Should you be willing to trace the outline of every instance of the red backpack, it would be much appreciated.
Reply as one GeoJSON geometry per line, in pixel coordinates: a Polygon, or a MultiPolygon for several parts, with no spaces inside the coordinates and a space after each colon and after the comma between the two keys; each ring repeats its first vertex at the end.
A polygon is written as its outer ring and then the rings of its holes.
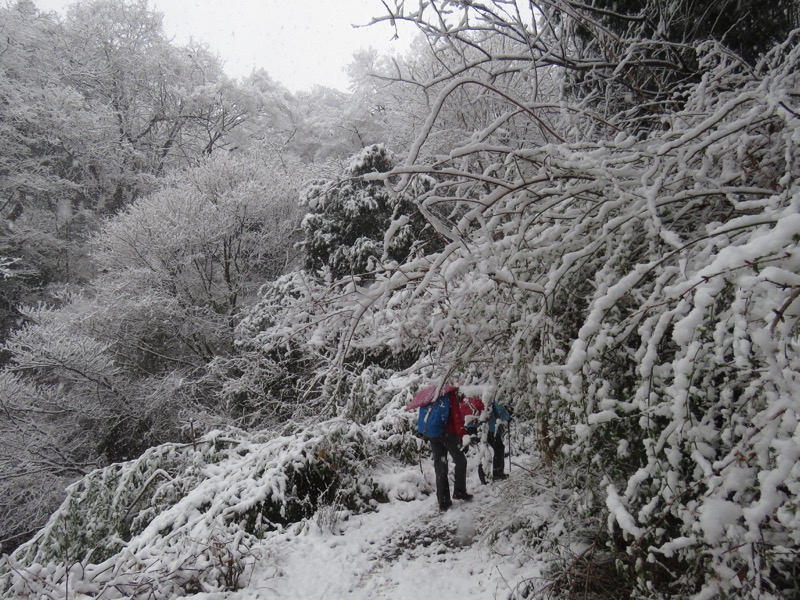
{"type": "Polygon", "coordinates": [[[481,399],[476,397],[470,397],[461,402],[461,409],[464,420],[465,427],[469,433],[473,433],[477,430],[478,424],[478,416],[485,410],[485,406],[481,399]]]}

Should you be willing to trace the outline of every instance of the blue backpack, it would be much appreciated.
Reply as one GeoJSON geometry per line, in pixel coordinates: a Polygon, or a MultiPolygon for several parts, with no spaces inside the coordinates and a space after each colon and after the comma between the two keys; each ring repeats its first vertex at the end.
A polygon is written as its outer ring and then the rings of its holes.
{"type": "Polygon", "coordinates": [[[442,435],[449,417],[450,405],[450,393],[440,396],[432,403],[421,407],[419,411],[417,427],[418,432],[425,437],[430,438],[435,438],[442,435]]]}

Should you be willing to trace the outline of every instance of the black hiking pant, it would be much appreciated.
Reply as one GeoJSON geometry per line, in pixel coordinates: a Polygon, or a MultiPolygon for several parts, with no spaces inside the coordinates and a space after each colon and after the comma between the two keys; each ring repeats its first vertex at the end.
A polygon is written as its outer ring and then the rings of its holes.
{"type": "Polygon", "coordinates": [[[442,436],[430,439],[435,475],[437,499],[440,507],[447,505],[451,502],[451,498],[448,474],[448,453],[452,456],[455,467],[454,474],[454,492],[455,496],[466,494],[466,480],[467,460],[461,448],[461,439],[454,433],[445,432],[442,436]]]}
{"type": "Polygon", "coordinates": [[[503,439],[503,428],[498,426],[495,432],[489,432],[487,436],[487,440],[493,450],[493,477],[501,476],[504,474],[505,466],[505,447],[503,439]]]}

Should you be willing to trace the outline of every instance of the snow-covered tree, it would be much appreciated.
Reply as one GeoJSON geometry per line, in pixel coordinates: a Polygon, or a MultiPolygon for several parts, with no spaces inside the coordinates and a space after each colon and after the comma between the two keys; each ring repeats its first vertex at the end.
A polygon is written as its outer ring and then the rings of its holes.
{"type": "Polygon", "coordinates": [[[403,261],[425,241],[424,224],[413,204],[401,196],[393,196],[383,182],[374,180],[374,175],[388,173],[395,165],[395,157],[384,145],[371,145],[352,157],[339,181],[324,180],[313,183],[305,192],[305,203],[309,210],[303,222],[306,268],[312,272],[326,268],[334,279],[350,276],[362,276],[377,268],[378,263],[386,261],[396,262],[403,261]],[[396,228],[390,232],[390,225],[394,221],[396,228]]]}
{"type": "Polygon", "coordinates": [[[44,524],[63,499],[63,489],[72,481],[98,465],[91,443],[81,429],[79,409],[69,405],[64,394],[52,385],[37,386],[8,371],[1,371],[0,376],[0,432],[3,442],[0,452],[0,464],[3,474],[0,480],[0,526],[2,551],[6,552],[27,539],[44,524]]]}
{"type": "Polygon", "coordinates": [[[67,19],[61,22],[54,13],[40,13],[31,2],[19,2],[0,9],[1,54],[0,71],[0,217],[8,222],[1,245],[16,259],[16,269],[36,276],[3,283],[4,330],[17,324],[14,306],[47,300],[51,285],[85,283],[93,274],[87,255],[87,239],[98,230],[100,215],[120,210],[136,197],[154,189],[156,180],[170,168],[185,167],[218,148],[240,146],[258,132],[251,129],[234,139],[233,135],[259,110],[260,95],[225,78],[218,60],[207,48],[194,44],[179,49],[166,37],[161,26],[161,16],[142,2],[104,0],[73,4],[67,19]]]}
{"type": "MultiPolygon", "coordinates": [[[[46,498],[58,500],[65,477],[78,475],[78,469],[136,456],[152,445],[187,437],[192,427],[201,432],[205,417],[220,405],[202,381],[207,362],[232,350],[233,330],[242,307],[254,301],[257,288],[266,280],[275,278],[296,261],[294,246],[300,216],[298,202],[299,174],[293,162],[269,152],[238,156],[212,156],[195,168],[172,176],[159,193],[141,199],[107,222],[92,244],[101,273],[83,293],[66,293],[59,298],[59,307],[20,308],[26,322],[1,346],[6,360],[4,410],[0,411],[0,427],[10,435],[2,458],[9,467],[0,492],[0,501],[14,507],[8,521],[40,525],[43,509],[35,502],[18,502],[20,496],[35,496],[33,489],[48,489],[46,498]]],[[[14,528],[3,535],[18,535],[14,528]]]]}
{"type": "Polygon", "coordinates": [[[163,290],[182,304],[225,317],[234,317],[242,303],[252,299],[257,288],[264,281],[272,280],[294,263],[296,256],[293,246],[299,213],[298,192],[303,176],[297,163],[270,150],[243,156],[213,156],[198,167],[168,178],[158,192],[138,202],[107,223],[93,242],[95,259],[100,269],[135,284],[139,280],[143,286],[163,290]]]}
{"type": "Polygon", "coordinates": [[[102,199],[113,210],[119,210],[138,195],[151,189],[153,178],[171,167],[189,164],[199,155],[209,153],[223,142],[220,138],[246,121],[248,104],[237,106],[237,92],[223,74],[218,58],[204,47],[196,44],[183,48],[173,45],[163,31],[161,14],[151,9],[144,0],[86,0],[70,6],[64,26],[63,46],[68,61],[60,66],[62,74],[87,100],[105,109],[117,135],[107,139],[115,164],[104,170],[103,176],[107,178],[110,196],[102,199]]]}

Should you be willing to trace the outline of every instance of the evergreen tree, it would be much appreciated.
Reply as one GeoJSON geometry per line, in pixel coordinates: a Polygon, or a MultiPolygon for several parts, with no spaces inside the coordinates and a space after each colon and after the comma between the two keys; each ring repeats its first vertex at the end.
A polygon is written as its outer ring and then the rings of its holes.
{"type": "Polygon", "coordinates": [[[312,184],[306,192],[305,201],[311,211],[302,222],[305,235],[306,268],[311,271],[317,271],[327,267],[332,277],[338,279],[350,275],[362,275],[375,270],[380,262],[405,260],[413,250],[416,242],[422,242],[424,222],[412,203],[400,195],[393,195],[381,178],[372,176],[387,173],[395,167],[395,157],[383,144],[375,144],[364,149],[352,158],[341,179],[337,181],[321,180],[312,184]],[[401,224],[384,243],[391,224],[402,216],[401,224]]]}

